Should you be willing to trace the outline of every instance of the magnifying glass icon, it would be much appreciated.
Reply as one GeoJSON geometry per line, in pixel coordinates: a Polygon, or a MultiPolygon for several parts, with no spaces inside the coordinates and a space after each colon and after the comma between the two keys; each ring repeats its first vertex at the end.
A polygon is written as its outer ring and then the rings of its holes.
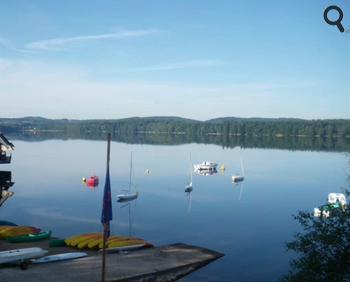
{"type": "Polygon", "coordinates": [[[332,5],[334,6],[329,6],[324,12],[324,19],[329,25],[333,25],[337,26],[340,31],[340,32],[344,32],[345,30],[341,22],[342,22],[343,18],[343,11],[338,6],[332,5]],[[337,11],[339,15],[337,19],[335,20],[330,20],[328,16],[329,12],[334,10],[337,11]]]}

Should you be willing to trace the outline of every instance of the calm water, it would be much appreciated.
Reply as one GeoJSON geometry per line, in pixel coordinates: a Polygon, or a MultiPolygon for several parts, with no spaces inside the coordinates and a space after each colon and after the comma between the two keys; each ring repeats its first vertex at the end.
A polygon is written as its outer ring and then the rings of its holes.
{"type": "MultiPolygon", "coordinates": [[[[141,237],[157,245],[179,242],[193,244],[213,249],[226,254],[223,258],[188,276],[182,281],[276,281],[287,272],[290,255],[285,252],[284,242],[290,240],[299,227],[292,217],[299,209],[311,210],[316,206],[324,203],[329,192],[341,192],[347,185],[346,179],[349,168],[347,156],[343,153],[309,152],[263,149],[224,149],[215,145],[200,145],[194,144],[175,146],[132,145],[112,142],[111,153],[111,177],[113,201],[113,212],[112,233],[141,237]],[[189,172],[189,153],[194,163],[210,160],[225,164],[227,172],[209,176],[194,176],[194,188],[190,198],[184,191],[189,172]],[[134,181],[140,196],[131,206],[122,208],[115,200],[115,195],[128,186],[130,151],[134,153],[134,181]],[[240,170],[240,158],[244,161],[246,180],[243,185],[233,185],[230,180],[231,175],[240,170]],[[147,168],[150,172],[149,176],[144,174],[147,168]]],[[[105,170],[106,142],[81,140],[30,142],[13,140],[16,148],[11,165],[1,165],[1,170],[11,170],[15,184],[10,190],[16,193],[0,209],[0,220],[7,220],[23,225],[32,225],[47,230],[51,229],[58,238],[81,233],[101,231],[100,217],[105,170]],[[81,178],[93,174],[100,175],[100,185],[93,190],[81,184],[81,178]]]]}

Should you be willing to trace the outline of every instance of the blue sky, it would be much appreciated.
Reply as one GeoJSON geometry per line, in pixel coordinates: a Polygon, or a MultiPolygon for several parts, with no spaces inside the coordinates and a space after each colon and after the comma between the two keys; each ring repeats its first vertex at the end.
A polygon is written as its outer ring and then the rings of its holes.
{"type": "Polygon", "coordinates": [[[340,33],[337,28],[326,24],[323,19],[323,10],[330,5],[338,5],[344,9],[343,24],[346,30],[350,29],[350,0],[333,1],[317,0],[310,1],[244,0],[229,1],[179,0],[48,1],[15,1],[3,1],[0,5],[0,98],[6,105],[0,112],[0,117],[42,116],[52,118],[119,118],[137,116],[173,115],[203,120],[223,116],[258,117],[339,118],[350,118],[349,102],[350,90],[350,33],[340,33]]]}

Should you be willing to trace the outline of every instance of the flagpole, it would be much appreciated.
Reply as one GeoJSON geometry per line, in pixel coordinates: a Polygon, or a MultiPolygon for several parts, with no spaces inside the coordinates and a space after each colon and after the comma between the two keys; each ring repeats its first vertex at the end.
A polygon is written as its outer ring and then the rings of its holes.
{"type": "MultiPolygon", "coordinates": [[[[106,260],[106,250],[107,232],[107,227],[108,229],[107,223],[104,223],[103,226],[103,243],[102,262],[102,276],[101,281],[104,282],[105,282],[105,278],[106,260]]],[[[107,138],[107,168],[106,166],[107,172],[109,172],[110,155],[110,151],[111,135],[112,134],[108,133],[107,138]]]]}

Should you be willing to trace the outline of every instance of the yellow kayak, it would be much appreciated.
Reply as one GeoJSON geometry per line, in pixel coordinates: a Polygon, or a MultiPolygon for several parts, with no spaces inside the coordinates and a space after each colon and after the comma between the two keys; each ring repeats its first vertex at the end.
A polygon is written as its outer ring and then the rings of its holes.
{"type": "Polygon", "coordinates": [[[88,248],[91,249],[98,247],[100,243],[103,243],[103,238],[100,238],[89,242],[88,244],[88,248]]]}
{"type": "Polygon", "coordinates": [[[68,246],[75,246],[81,242],[81,241],[87,239],[85,238],[90,238],[96,236],[100,233],[88,233],[90,234],[85,234],[73,236],[66,240],[65,241],[68,246]]]}
{"type": "Polygon", "coordinates": [[[77,246],[80,250],[81,249],[87,248],[89,243],[93,241],[97,241],[95,240],[100,239],[103,237],[101,236],[97,237],[99,238],[93,237],[92,237],[80,242],[77,246]]]}
{"type": "Polygon", "coordinates": [[[66,239],[65,238],[65,242],[67,245],[71,245],[69,244],[74,240],[78,239],[78,238],[87,236],[92,235],[97,233],[88,233],[86,234],[81,234],[72,236],[66,239]]]}
{"type": "MultiPolygon", "coordinates": [[[[88,248],[102,248],[103,246],[103,238],[99,238],[101,239],[98,239],[89,243],[88,246],[88,248]]],[[[129,237],[119,236],[111,236],[110,238],[109,236],[107,243],[106,241],[106,245],[111,242],[114,241],[127,240],[128,238],[129,237]]]]}
{"type": "Polygon", "coordinates": [[[69,245],[73,247],[77,246],[79,244],[84,241],[88,239],[94,238],[98,238],[99,235],[100,237],[100,233],[96,233],[94,234],[83,236],[81,236],[71,241],[69,245]]]}
{"type": "MultiPolygon", "coordinates": [[[[125,241],[133,239],[134,239],[136,238],[121,236],[112,236],[111,238],[110,236],[106,244],[107,247],[109,243],[117,241],[125,241]]],[[[100,249],[103,248],[103,242],[102,239],[98,245],[99,250],[100,249]]]]}
{"type": "Polygon", "coordinates": [[[119,247],[127,246],[131,245],[144,244],[147,242],[141,239],[136,239],[134,240],[119,241],[115,241],[108,244],[108,248],[119,247]]]}
{"type": "MultiPolygon", "coordinates": [[[[80,249],[87,248],[91,248],[89,249],[96,248],[100,243],[102,248],[103,241],[103,237],[102,234],[98,233],[98,236],[88,236],[81,240],[80,241],[76,246],[80,249]]],[[[120,240],[124,239],[123,240],[127,237],[120,237],[114,236],[109,238],[108,242],[110,242],[111,239],[116,240],[116,239],[120,240]]],[[[94,235],[96,235],[95,233],[94,235]]]]}

